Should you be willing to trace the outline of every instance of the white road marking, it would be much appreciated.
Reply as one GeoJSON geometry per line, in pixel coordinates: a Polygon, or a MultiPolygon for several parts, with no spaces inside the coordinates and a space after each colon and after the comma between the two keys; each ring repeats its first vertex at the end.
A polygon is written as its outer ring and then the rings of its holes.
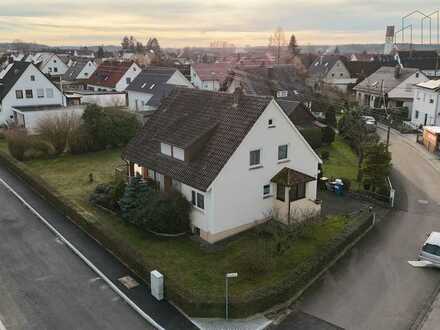
{"type": "Polygon", "coordinates": [[[418,203],[426,205],[429,204],[429,201],[425,200],[418,200],[418,203]]]}
{"type": "Polygon", "coordinates": [[[101,279],[100,277],[95,277],[97,278],[93,278],[87,281],[90,283],[93,283],[101,279]]]}
{"type": "Polygon", "coordinates": [[[428,261],[422,260],[418,260],[416,261],[408,261],[408,263],[412,266],[417,268],[428,267],[432,267],[433,265],[434,264],[428,261]]]}
{"type": "Polygon", "coordinates": [[[2,322],[0,318],[0,330],[6,330],[6,328],[2,322]]]}
{"type": "Polygon", "coordinates": [[[65,244],[58,238],[60,237],[56,237],[55,240],[58,244],[63,245],[65,244]]]}
{"type": "MultiPolygon", "coordinates": [[[[53,226],[37,211],[12,188],[7,182],[0,178],[0,183],[20,201],[27,208],[55,234],[65,244],[87,265],[101,278],[129,305],[142,317],[148,322],[155,327],[160,330],[166,330],[161,326],[138,306],[127,296],[100,270],[88,259],[53,226]]],[[[6,329],[0,320],[0,330],[6,330],[6,329]]]]}

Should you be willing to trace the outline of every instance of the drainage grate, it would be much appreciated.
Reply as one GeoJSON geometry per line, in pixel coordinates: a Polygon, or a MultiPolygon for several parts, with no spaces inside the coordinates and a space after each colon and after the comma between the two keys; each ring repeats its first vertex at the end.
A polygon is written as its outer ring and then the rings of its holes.
{"type": "Polygon", "coordinates": [[[118,281],[123,284],[126,288],[131,289],[136,287],[139,286],[139,283],[131,277],[129,276],[125,276],[120,278],[119,277],[118,281]]]}

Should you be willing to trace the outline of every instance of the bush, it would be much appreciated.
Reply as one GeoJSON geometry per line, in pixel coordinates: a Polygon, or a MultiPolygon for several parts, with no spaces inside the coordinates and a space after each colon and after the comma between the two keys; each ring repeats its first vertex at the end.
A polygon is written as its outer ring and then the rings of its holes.
{"type": "Polygon", "coordinates": [[[6,136],[7,137],[8,149],[10,154],[16,159],[20,161],[24,161],[26,151],[31,148],[31,141],[26,132],[18,130],[14,130],[8,132],[6,136]]]}
{"type": "Polygon", "coordinates": [[[116,108],[110,108],[104,109],[96,105],[89,105],[84,112],[82,117],[84,128],[90,139],[88,140],[91,142],[90,147],[93,151],[102,150],[108,147],[115,147],[127,144],[134,136],[137,131],[140,127],[140,124],[135,114],[116,108]]]}
{"type": "Polygon", "coordinates": [[[329,151],[325,150],[322,150],[321,153],[321,159],[324,161],[328,160],[330,158],[330,154],[329,151]]]}
{"type": "Polygon", "coordinates": [[[190,222],[189,216],[191,208],[190,204],[183,195],[177,192],[164,193],[156,191],[139,177],[131,178],[130,182],[126,187],[120,202],[121,213],[124,220],[138,226],[147,231],[151,231],[168,234],[175,234],[188,231],[190,222]]]}
{"type": "Polygon", "coordinates": [[[69,136],[68,141],[68,148],[71,154],[82,154],[87,152],[91,150],[90,142],[90,138],[86,131],[84,127],[80,126],[72,130],[69,136]]]}
{"type": "Polygon", "coordinates": [[[54,148],[49,142],[45,141],[38,137],[32,136],[34,137],[28,137],[30,142],[29,149],[26,150],[24,156],[24,160],[41,159],[47,159],[55,154],[55,152],[54,148]]]}
{"type": "Polygon", "coordinates": [[[54,148],[55,154],[58,155],[64,152],[66,148],[69,135],[73,128],[79,126],[79,119],[72,114],[64,114],[62,115],[52,116],[48,116],[40,120],[36,129],[36,133],[40,135],[40,137],[50,143],[54,148]]]}
{"type": "Polygon", "coordinates": [[[322,129],[322,141],[323,143],[328,145],[334,142],[335,138],[335,133],[333,129],[330,127],[328,126],[322,129]]]}
{"type": "Polygon", "coordinates": [[[101,184],[97,185],[94,192],[90,195],[89,199],[90,203],[101,206],[110,210],[115,211],[119,211],[119,202],[121,198],[124,191],[126,185],[123,180],[118,180],[111,183],[105,184],[101,184]]]}
{"type": "Polygon", "coordinates": [[[307,128],[309,129],[305,129],[301,130],[301,133],[306,140],[311,146],[311,147],[315,149],[320,147],[322,144],[322,132],[320,128],[307,128]]]}

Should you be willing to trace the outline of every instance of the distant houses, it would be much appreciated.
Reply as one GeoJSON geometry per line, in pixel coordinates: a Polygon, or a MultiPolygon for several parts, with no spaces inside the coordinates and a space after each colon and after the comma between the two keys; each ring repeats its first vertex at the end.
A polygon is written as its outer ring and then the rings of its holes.
{"type": "Polygon", "coordinates": [[[214,63],[210,64],[191,64],[191,83],[198,89],[214,91],[219,91],[228,76],[228,73],[231,68],[231,64],[223,63],[214,63]]]}
{"type": "Polygon", "coordinates": [[[141,69],[135,62],[129,61],[119,61],[113,60],[103,62],[95,71],[87,81],[87,88],[94,91],[124,91],[140,73],[141,69]]]}
{"type": "Polygon", "coordinates": [[[193,86],[178,69],[163,67],[148,67],[141,72],[130,84],[126,89],[128,97],[129,110],[140,112],[156,110],[159,106],[163,98],[169,95],[176,86],[191,88],[195,88],[193,86]]]}
{"type": "Polygon", "coordinates": [[[93,60],[84,58],[79,58],[73,62],[73,63],[62,77],[62,80],[67,81],[76,81],[81,80],[83,81],[89,79],[97,69],[97,65],[93,60]]]}

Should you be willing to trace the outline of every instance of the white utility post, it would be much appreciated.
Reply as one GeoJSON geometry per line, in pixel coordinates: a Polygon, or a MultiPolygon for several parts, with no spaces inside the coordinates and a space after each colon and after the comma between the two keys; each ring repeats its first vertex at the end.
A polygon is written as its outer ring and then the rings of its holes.
{"type": "Polygon", "coordinates": [[[229,313],[228,308],[229,310],[228,301],[228,279],[231,278],[236,278],[238,277],[238,273],[228,273],[226,274],[225,275],[225,319],[228,320],[229,313]]]}

